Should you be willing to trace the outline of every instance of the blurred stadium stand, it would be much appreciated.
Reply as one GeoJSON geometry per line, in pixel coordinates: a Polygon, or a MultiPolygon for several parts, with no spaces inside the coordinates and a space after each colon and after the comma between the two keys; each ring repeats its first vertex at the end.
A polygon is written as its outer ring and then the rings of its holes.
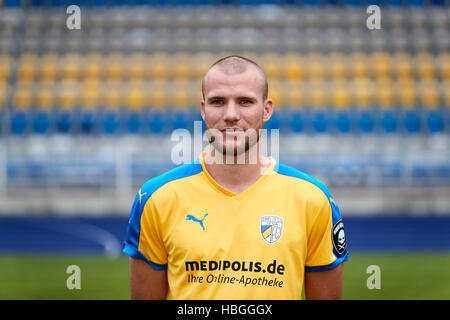
{"type": "Polygon", "coordinates": [[[183,128],[193,132],[193,120],[201,120],[199,109],[201,77],[211,63],[226,54],[241,54],[252,58],[263,67],[269,77],[269,96],[274,99],[276,109],[267,129],[280,129],[279,157],[281,161],[316,177],[329,186],[345,214],[399,213],[404,214],[450,214],[450,4],[444,0],[222,0],[173,0],[155,1],[133,0],[0,0],[0,214],[97,213],[128,215],[134,193],[145,180],[176,166],[169,160],[175,142],[169,138],[174,129],[183,128]],[[71,3],[81,6],[81,30],[67,30],[65,7],[71,3]],[[370,4],[381,5],[381,30],[366,29],[366,7],[370,4]]]}

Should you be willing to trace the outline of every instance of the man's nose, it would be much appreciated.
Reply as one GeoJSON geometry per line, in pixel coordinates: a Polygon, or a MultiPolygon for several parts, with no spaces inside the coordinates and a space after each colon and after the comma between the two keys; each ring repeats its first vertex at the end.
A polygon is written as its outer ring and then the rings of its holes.
{"type": "Polygon", "coordinates": [[[224,120],[229,121],[236,121],[240,119],[239,109],[239,105],[232,101],[229,101],[226,105],[225,107],[224,120]]]}

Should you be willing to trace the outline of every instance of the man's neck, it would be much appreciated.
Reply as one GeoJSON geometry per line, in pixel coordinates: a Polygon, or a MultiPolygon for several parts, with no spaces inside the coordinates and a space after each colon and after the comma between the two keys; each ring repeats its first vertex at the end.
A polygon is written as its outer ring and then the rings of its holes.
{"type": "Polygon", "coordinates": [[[204,154],[204,162],[206,170],[217,183],[223,187],[235,193],[239,194],[248,188],[260,178],[271,164],[270,158],[258,154],[256,161],[249,161],[249,156],[250,150],[246,151],[245,158],[245,162],[241,164],[238,160],[240,159],[236,157],[231,157],[233,161],[226,161],[225,157],[222,157],[223,161],[218,162],[215,154],[216,150],[212,148],[211,152],[204,154]]]}

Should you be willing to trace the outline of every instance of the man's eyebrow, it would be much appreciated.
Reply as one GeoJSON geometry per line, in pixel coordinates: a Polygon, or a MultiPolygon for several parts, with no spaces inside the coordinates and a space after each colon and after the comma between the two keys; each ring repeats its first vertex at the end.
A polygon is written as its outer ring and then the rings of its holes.
{"type": "Polygon", "coordinates": [[[256,100],[254,101],[258,100],[254,97],[248,96],[240,96],[236,98],[240,100],[246,99],[251,100],[256,100]]]}
{"type": "Polygon", "coordinates": [[[224,99],[224,97],[222,96],[214,96],[210,97],[207,97],[208,102],[209,101],[219,99],[224,99]]]}

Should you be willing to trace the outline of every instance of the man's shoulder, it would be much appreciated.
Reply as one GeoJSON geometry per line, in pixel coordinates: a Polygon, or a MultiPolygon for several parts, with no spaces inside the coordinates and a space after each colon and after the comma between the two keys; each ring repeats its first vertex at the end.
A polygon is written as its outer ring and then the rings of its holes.
{"type": "Polygon", "coordinates": [[[292,178],[294,188],[296,185],[302,193],[305,193],[305,187],[306,185],[309,194],[314,194],[320,197],[325,196],[329,201],[333,201],[329,190],[325,184],[312,176],[301,171],[280,163],[279,162],[274,170],[280,175],[285,176],[292,178]]]}
{"type": "Polygon", "coordinates": [[[202,172],[202,167],[200,163],[196,162],[193,162],[188,164],[182,165],[166,172],[149,180],[143,184],[138,193],[142,196],[145,201],[153,195],[157,190],[171,182],[175,181],[192,176],[198,174],[202,172]]]}

